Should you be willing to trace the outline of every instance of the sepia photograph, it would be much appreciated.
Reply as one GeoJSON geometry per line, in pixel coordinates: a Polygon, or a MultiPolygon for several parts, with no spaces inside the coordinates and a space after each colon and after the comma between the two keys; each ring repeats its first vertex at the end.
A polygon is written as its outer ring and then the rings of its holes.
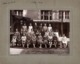
{"type": "Polygon", "coordinates": [[[53,54],[64,55],[68,55],[70,52],[70,10],[10,10],[10,40],[9,51],[11,55],[22,54],[53,54]]]}

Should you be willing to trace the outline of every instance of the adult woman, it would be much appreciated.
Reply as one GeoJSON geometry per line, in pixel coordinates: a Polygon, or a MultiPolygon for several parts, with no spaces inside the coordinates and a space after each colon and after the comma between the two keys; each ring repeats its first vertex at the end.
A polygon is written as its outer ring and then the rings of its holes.
{"type": "Polygon", "coordinates": [[[27,31],[27,27],[25,23],[22,27],[23,31],[27,31]]]}
{"type": "Polygon", "coordinates": [[[51,24],[49,24],[48,29],[49,33],[52,29],[52,28],[51,24]]]}
{"type": "Polygon", "coordinates": [[[31,31],[33,28],[32,24],[30,23],[29,27],[28,28],[28,32],[32,32],[31,31]]]}

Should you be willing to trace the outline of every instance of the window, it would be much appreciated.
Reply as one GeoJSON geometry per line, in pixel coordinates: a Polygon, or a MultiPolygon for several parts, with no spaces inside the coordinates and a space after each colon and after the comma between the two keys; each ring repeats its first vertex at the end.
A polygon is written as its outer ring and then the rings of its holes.
{"type": "Polygon", "coordinates": [[[61,10],[63,11],[59,11],[59,19],[69,19],[69,11],[67,11],[61,10]]]}
{"type": "Polygon", "coordinates": [[[14,10],[14,13],[13,14],[18,16],[22,16],[23,12],[22,10],[14,10]]]}
{"type": "Polygon", "coordinates": [[[69,11],[65,11],[65,19],[69,19],[69,11]]]}
{"type": "Polygon", "coordinates": [[[53,21],[54,20],[58,20],[59,18],[59,11],[55,10],[54,12],[53,10],[52,16],[53,21]]]}
{"type": "Polygon", "coordinates": [[[41,10],[41,20],[52,20],[52,10],[41,10]]]}
{"type": "Polygon", "coordinates": [[[59,19],[63,19],[63,11],[59,11],[59,19]]]}

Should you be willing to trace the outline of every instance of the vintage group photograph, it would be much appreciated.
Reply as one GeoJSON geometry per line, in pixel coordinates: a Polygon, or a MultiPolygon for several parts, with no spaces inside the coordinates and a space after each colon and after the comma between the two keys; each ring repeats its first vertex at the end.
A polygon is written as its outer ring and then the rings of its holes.
{"type": "Polygon", "coordinates": [[[10,41],[9,45],[10,43],[9,48],[10,46],[9,50],[10,54],[14,55],[17,54],[51,54],[66,55],[70,53],[70,10],[10,10],[10,41]]]}

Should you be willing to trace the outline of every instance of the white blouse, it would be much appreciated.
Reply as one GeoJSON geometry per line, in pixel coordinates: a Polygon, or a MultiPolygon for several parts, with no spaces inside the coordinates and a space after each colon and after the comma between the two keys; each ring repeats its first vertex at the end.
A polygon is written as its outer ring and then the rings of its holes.
{"type": "Polygon", "coordinates": [[[48,27],[48,31],[51,31],[52,29],[52,27],[48,27]]]}
{"type": "Polygon", "coordinates": [[[33,26],[29,26],[28,32],[32,32],[31,31],[33,28],[33,26]]]}
{"type": "Polygon", "coordinates": [[[22,41],[26,41],[26,36],[23,36],[21,37],[22,41]]]}

